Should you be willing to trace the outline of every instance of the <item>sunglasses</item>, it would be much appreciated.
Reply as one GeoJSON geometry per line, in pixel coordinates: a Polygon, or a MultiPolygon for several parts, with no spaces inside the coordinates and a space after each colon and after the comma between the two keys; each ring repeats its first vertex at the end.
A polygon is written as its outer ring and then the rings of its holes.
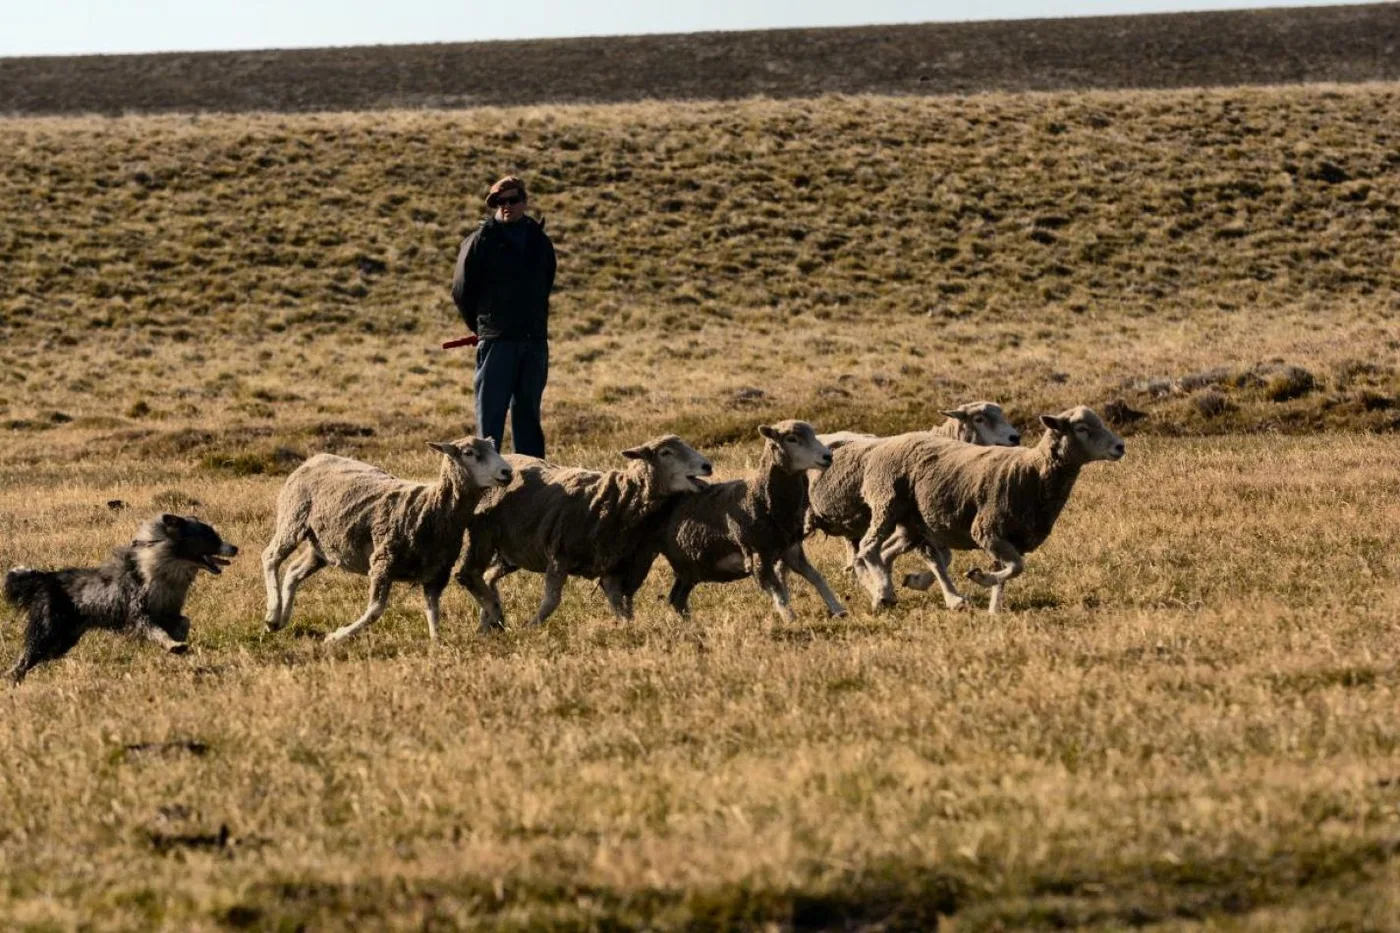
{"type": "Polygon", "coordinates": [[[526,199],[524,195],[515,195],[507,197],[498,197],[493,201],[494,206],[512,206],[524,203],[526,199]]]}

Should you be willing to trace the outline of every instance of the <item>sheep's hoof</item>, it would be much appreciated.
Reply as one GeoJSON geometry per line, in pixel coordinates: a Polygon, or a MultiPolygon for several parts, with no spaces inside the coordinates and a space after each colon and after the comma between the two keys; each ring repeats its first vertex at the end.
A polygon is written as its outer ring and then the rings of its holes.
{"type": "Polygon", "coordinates": [[[971,607],[967,599],[960,596],[947,598],[945,601],[946,608],[951,611],[970,611],[971,607]]]}
{"type": "Polygon", "coordinates": [[[279,632],[283,626],[278,622],[269,619],[263,621],[265,632],[271,634],[279,632]]]}
{"type": "Polygon", "coordinates": [[[906,588],[918,591],[927,591],[932,585],[934,581],[933,574],[926,572],[916,573],[906,574],[903,580],[903,584],[906,588]]]}
{"type": "Polygon", "coordinates": [[[181,655],[188,653],[189,649],[189,644],[186,642],[177,642],[170,645],[167,650],[170,654],[181,655]]]}
{"type": "Polygon", "coordinates": [[[838,607],[835,609],[830,611],[830,616],[833,618],[844,618],[849,616],[849,611],[844,607],[838,607]]]}

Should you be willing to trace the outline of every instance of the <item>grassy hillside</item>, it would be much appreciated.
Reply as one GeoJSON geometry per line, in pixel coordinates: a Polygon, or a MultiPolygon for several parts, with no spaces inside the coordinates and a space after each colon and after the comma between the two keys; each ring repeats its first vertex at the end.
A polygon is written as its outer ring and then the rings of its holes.
{"type": "Polygon", "coordinates": [[[189,111],[308,111],[634,101],[646,99],[728,99],[763,95],[786,98],[838,93],[915,95],[1065,89],[1153,88],[1317,82],[1359,82],[1400,79],[1400,9],[1386,2],[1356,6],[1002,22],[914,25],[251,52],[0,59],[0,113],[106,113],[189,111]]]}
{"type": "MultiPolygon", "coordinates": [[[[924,929],[1395,930],[1400,912],[1400,510],[1394,492],[1400,441],[1397,86],[1346,87],[653,104],[354,114],[0,120],[0,568],[94,563],[157,509],[198,513],[245,550],[223,576],[196,585],[192,655],[177,658],[97,633],[0,700],[0,927],[26,929],[924,929]],[[437,470],[425,443],[469,430],[469,356],[436,348],[461,329],[446,293],[452,260],[489,180],[508,169],[529,177],[561,255],[546,423],[555,460],[602,468],[647,435],[675,430],[712,455],[722,477],[741,476],[757,459],[757,424],[797,415],[826,428],[902,429],[937,422],[940,406],[998,398],[1033,439],[1036,413],[1091,402],[1130,435],[1124,462],[1087,468],[1055,533],[1007,590],[1012,616],[956,615],[911,592],[894,611],[871,615],[834,542],[814,539],[811,554],[853,614],[828,621],[811,591],[794,580],[799,622],[781,625],[749,582],[697,590],[689,624],[663,612],[669,570],[654,570],[633,625],[613,623],[595,586],[575,580],[547,629],[478,638],[469,598],[455,586],[445,598],[443,644],[429,646],[417,594],[398,587],[387,615],[361,639],[328,649],[318,639],[362,610],[365,581],[329,571],[305,587],[290,631],[263,635],[260,561],[282,476],[310,451],[342,450],[418,479],[437,470]]],[[[507,618],[517,627],[538,605],[540,582],[520,573],[505,582],[507,618]]],[[[0,665],[18,653],[17,616],[0,613],[0,665]]]]}
{"type": "Polygon", "coordinates": [[[754,418],[806,413],[818,422],[897,430],[929,423],[937,407],[975,396],[1000,397],[1021,417],[1076,401],[1127,405],[1119,423],[1135,432],[1216,433],[1246,429],[1395,428],[1400,167],[1394,86],[922,99],[835,98],[814,102],[624,106],[342,116],[21,120],[0,124],[5,185],[0,191],[1,418],[17,432],[50,432],[104,446],[143,445],[209,453],[387,431],[460,430],[469,357],[435,348],[461,328],[446,292],[457,244],[480,216],[480,193],[495,174],[516,169],[529,177],[560,254],[552,409],[556,441],[619,444],[638,433],[683,427],[703,444],[748,436],[754,418]]]}

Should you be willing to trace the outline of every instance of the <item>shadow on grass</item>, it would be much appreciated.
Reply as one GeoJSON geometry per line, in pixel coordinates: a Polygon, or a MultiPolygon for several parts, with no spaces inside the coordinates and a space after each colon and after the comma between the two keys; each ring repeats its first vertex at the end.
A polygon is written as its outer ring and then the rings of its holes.
{"type": "Polygon", "coordinates": [[[409,913],[428,926],[467,914],[501,929],[722,930],[773,928],[799,931],[841,929],[934,930],[956,915],[959,929],[1062,928],[1093,924],[1133,928],[1174,919],[1200,919],[1244,914],[1332,886],[1340,895],[1400,855],[1400,839],[1314,842],[1304,848],[1165,862],[1108,862],[1065,866],[1062,871],[1024,878],[1008,877],[994,864],[968,864],[964,869],[881,861],[858,873],[818,880],[808,889],[767,889],[739,883],[696,890],[665,888],[615,889],[539,879],[506,882],[474,877],[414,883],[401,878],[377,879],[344,885],[314,879],[284,880],[253,887],[244,902],[225,910],[218,919],[234,928],[291,929],[300,924],[352,925],[409,913]]]}

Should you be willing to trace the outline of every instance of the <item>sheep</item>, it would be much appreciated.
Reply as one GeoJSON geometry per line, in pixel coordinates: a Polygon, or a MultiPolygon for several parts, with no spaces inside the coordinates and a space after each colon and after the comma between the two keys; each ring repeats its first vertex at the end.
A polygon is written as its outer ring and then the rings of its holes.
{"type": "Polygon", "coordinates": [[[361,618],[327,635],[326,642],[336,642],[352,636],[378,619],[385,609],[392,581],[414,582],[423,586],[430,639],[439,637],[439,601],[461,548],[468,520],[485,490],[511,481],[513,472],[489,439],[463,438],[447,443],[429,442],[428,446],[444,456],[438,481],[431,485],[403,480],[367,463],[328,454],[314,455],[288,477],[279,495],[276,531],[262,556],[267,595],[266,629],[273,633],[288,624],[296,591],[306,579],[330,564],[370,578],[370,603],[361,618]],[[311,548],[279,581],[279,567],[304,540],[311,548]]]}
{"type": "MultiPolygon", "coordinates": [[[[858,543],[868,528],[870,512],[859,492],[870,452],[889,439],[849,432],[819,435],[818,439],[833,447],[833,464],[825,472],[811,474],[810,506],[807,533],[818,530],[843,539],[847,545],[847,569],[861,570],[855,558],[858,543]]],[[[1007,421],[1001,406],[992,402],[978,401],[940,412],[949,420],[924,434],[950,438],[982,446],[1018,446],[1021,440],[1019,431],[1007,421]]],[[[905,578],[906,585],[919,590],[927,589],[935,580],[940,583],[946,606],[951,609],[963,608],[964,602],[941,567],[946,568],[948,558],[924,553],[932,573],[912,574],[905,578]]],[[[901,528],[886,546],[882,558],[888,564],[901,554],[915,548],[924,551],[932,545],[919,544],[901,528]]]]}
{"type": "Polygon", "coordinates": [[[808,495],[808,471],[825,469],[832,461],[832,452],[818,440],[810,423],[790,420],[758,428],[765,445],[755,477],[713,485],[675,505],[661,538],[661,549],[674,571],[675,581],[668,598],[672,608],[686,618],[690,593],[699,582],[733,582],[752,574],[759,586],[770,596],[784,622],[794,619],[782,570],[793,569],[817,589],[832,616],[844,616],[846,611],[817,570],[809,563],[802,546],[808,495]]]}
{"type": "Polygon", "coordinates": [[[865,567],[867,585],[876,607],[894,602],[893,589],[882,550],[898,526],[907,526],[932,546],[931,555],[946,555],[949,549],[986,551],[997,563],[991,573],[974,567],[967,575],[974,583],[991,589],[989,612],[1001,611],[1005,584],[1024,570],[1024,557],[1047,539],[1084,465],[1096,460],[1117,461],[1125,455],[1125,443],[1090,409],[1081,405],[1055,416],[1040,416],[1046,431],[1034,448],[977,447],[927,435],[911,435],[884,443],[870,453],[860,491],[871,511],[870,525],[860,544],[856,560],[865,567]]]}
{"type": "MultiPolygon", "coordinates": [[[[1016,428],[1006,420],[1002,407],[994,402],[980,401],[961,405],[954,409],[939,411],[948,420],[926,432],[934,435],[950,437],[969,443],[985,446],[1015,446],[1020,444],[1020,435],[1016,428]]],[[[818,435],[818,440],[833,450],[855,442],[880,439],[877,435],[846,431],[818,435]]]]}
{"type": "Polygon", "coordinates": [[[564,581],[569,575],[598,579],[614,614],[624,621],[632,618],[632,599],[651,565],[639,566],[637,547],[648,538],[658,516],[674,496],[692,494],[706,485],[698,478],[713,474],[710,462],[676,435],[666,435],[621,453],[632,462],[626,470],[600,472],[554,465],[533,457],[510,455],[516,478],[505,488],[489,492],[469,524],[467,553],[457,577],[479,603],[483,631],[506,624],[495,582],[519,568],[546,575],[543,599],[529,626],[541,626],[560,604],[564,581]]]}

